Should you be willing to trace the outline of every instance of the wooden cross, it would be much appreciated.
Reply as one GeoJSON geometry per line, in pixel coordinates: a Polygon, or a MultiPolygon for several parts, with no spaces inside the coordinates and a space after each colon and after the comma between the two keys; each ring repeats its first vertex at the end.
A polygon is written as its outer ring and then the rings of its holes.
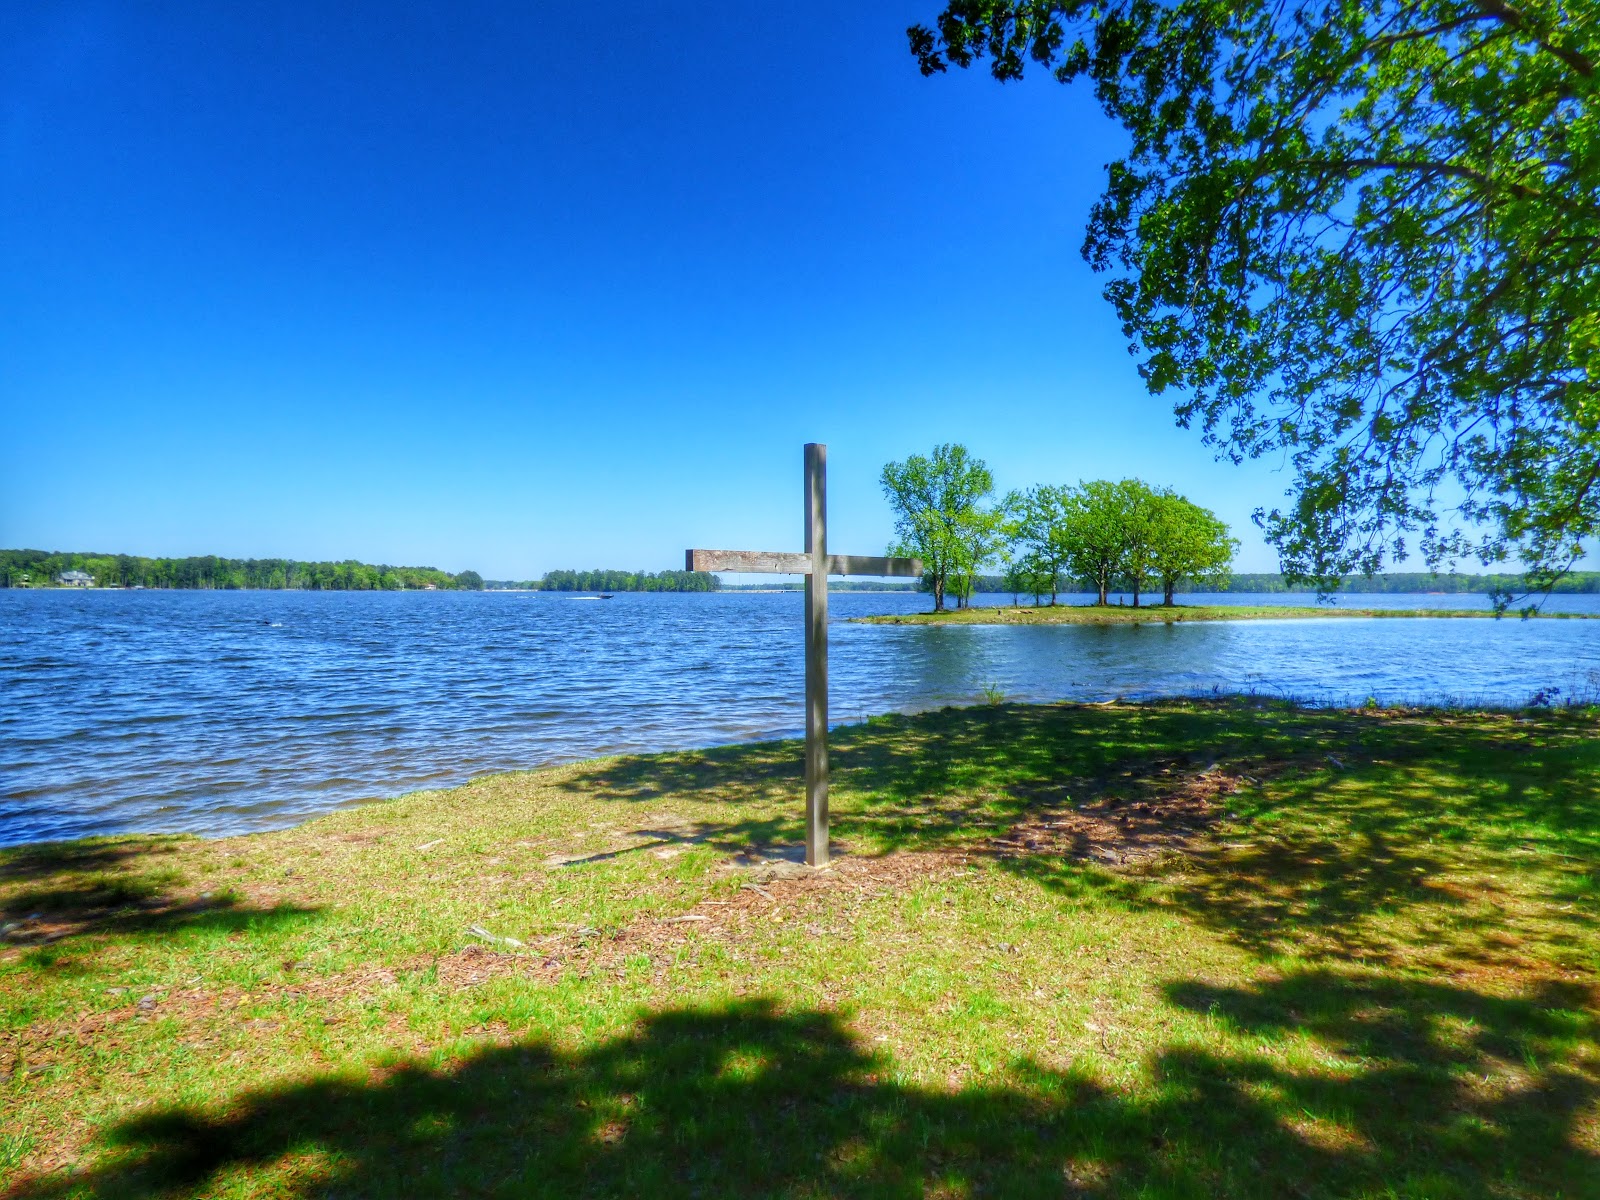
{"type": "Polygon", "coordinates": [[[805,754],[806,810],[806,863],[816,868],[828,865],[828,734],[827,583],[828,575],[920,576],[923,564],[916,558],[829,555],[826,540],[826,445],[813,443],[804,446],[805,552],[797,553],[690,549],[686,553],[686,566],[689,571],[801,574],[805,576],[806,745],[805,754]]]}

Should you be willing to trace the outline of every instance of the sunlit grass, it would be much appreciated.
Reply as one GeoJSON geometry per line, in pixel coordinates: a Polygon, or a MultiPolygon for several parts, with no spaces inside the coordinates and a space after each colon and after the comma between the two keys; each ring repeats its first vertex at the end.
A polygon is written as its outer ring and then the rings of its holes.
{"type": "Polygon", "coordinates": [[[875,719],[834,734],[836,870],[816,877],[775,856],[750,869],[728,866],[735,854],[791,846],[801,836],[799,748],[792,741],[581,763],[348,810],[283,833],[231,839],[123,838],[0,852],[0,919],[14,923],[0,957],[0,1186],[26,1196],[556,1194],[946,1194],[1582,1196],[1600,1187],[1600,722],[1592,712],[1470,713],[1306,710],[1278,703],[1230,701],[1094,706],[1000,705],[875,719]]]}

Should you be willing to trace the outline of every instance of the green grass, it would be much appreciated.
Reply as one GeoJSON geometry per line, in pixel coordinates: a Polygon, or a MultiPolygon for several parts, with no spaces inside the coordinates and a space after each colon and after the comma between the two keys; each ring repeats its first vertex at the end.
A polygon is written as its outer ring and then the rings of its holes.
{"type": "MultiPolygon", "coordinates": [[[[1352,608],[1321,605],[1162,605],[1159,601],[1138,606],[1122,605],[1063,604],[1032,606],[979,606],[940,612],[854,617],[856,622],[880,624],[1111,624],[1343,618],[1495,618],[1492,610],[1434,609],[1352,608]]],[[[1592,619],[1596,614],[1551,612],[1530,613],[1528,619],[1592,619]]],[[[1518,613],[1503,619],[1523,619],[1518,613]]]]}
{"type": "Polygon", "coordinates": [[[799,747],[785,742],[580,763],[347,810],[283,833],[231,839],[121,838],[0,852],[0,920],[18,923],[0,957],[0,1194],[21,1197],[1104,1195],[1138,1197],[1579,1197],[1600,1195],[1600,723],[1594,712],[1469,713],[1307,710],[1277,703],[1187,701],[1144,705],[983,707],[877,719],[834,734],[834,871],[729,867],[738,853],[800,838],[799,747]],[[522,943],[485,943],[468,926],[522,943]]]}

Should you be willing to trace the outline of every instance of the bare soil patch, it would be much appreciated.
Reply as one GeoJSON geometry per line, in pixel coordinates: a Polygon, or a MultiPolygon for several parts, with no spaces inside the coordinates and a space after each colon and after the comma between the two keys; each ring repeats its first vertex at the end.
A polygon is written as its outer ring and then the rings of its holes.
{"type": "Polygon", "coordinates": [[[1048,856],[1112,866],[1140,864],[1174,854],[1192,854],[1209,835],[1221,811],[1220,799],[1239,790],[1239,780],[1220,769],[1211,768],[1189,776],[1132,781],[1148,794],[1135,798],[1108,793],[1081,804],[1060,803],[1016,825],[990,843],[989,852],[1003,859],[1048,856]]]}

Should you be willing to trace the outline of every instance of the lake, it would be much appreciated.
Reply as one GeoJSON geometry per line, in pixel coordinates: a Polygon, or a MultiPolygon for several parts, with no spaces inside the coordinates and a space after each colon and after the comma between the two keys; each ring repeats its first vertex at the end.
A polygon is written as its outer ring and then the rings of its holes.
{"type": "MultiPolygon", "coordinates": [[[[615,752],[682,748],[799,733],[803,722],[800,594],[619,595],[611,601],[557,594],[48,591],[0,591],[0,844],[135,830],[222,834],[284,826],[350,802],[459,783],[478,775],[615,752]]],[[[838,592],[832,596],[832,716],[839,722],[887,711],[976,703],[989,688],[1018,700],[1093,699],[1253,691],[1323,702],[1400,701],[1520,705],[1541,689],[1559,688],[1561,697],[1600,693],[1600,624],[1589,621],[1317,619],[1123,627],[884,626],[848,624],[849,616],[926,610],[926,596],[838,592]]],[[[1353,607],[1487,607],[1482,596],[1347,596],[1353,607]]],[[[1206,603],[1311,603],[1311,596],[1194,596],[1206,603]]],[[[1600,612],[1600,595],[1552,597],[1551,610],[1600,612]]]]}

